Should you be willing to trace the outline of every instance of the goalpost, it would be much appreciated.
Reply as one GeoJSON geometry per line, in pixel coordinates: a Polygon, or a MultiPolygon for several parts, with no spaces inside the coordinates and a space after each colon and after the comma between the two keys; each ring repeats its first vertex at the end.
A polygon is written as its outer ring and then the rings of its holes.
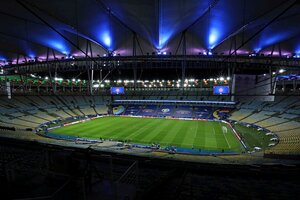
{"type": "Polygon", "coordinates": [[[227,127],[223,126],[222,125],[222,130],[225,135],[227,132],[227,127]]]}

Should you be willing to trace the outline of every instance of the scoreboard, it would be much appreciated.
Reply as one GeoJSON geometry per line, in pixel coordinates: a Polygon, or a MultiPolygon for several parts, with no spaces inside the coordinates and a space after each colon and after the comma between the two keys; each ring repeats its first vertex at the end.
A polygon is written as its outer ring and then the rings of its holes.
{"type": "Polygon", "coordinates": [[[213,89],[213,94],[216,95],[228,95],[229,93],[229,86],[214,86],[213,89]]]}
{"type": "Polygon", "coordinates": [[[121,95],[125,93],[125,91],[124,87],[111,87],[110,92],[111,90],[111,95],[121,95]]]}

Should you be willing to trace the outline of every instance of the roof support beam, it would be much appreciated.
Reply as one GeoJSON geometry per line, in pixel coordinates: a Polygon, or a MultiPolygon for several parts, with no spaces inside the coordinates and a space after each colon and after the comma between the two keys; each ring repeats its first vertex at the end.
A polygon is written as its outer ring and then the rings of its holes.
{"type": "Polygon", "coordinates": [[[73,46],[80,51],[88,58],[97,64],[97,62],[91,57],[86,54],[80,47],[65,36],[61,33],[53,26],[40,16],[30,8],[22,1],[20,0],[16,0],[17,2],[18,3],[23,7],[29,12],[44,23],[46,25],[59,35],[73,46]]]}
{"type": "MultiPolygon", "coordinates": [[[[298,0],[294,0],[293,3],[292,3],[281,12],[277,15],[271,20],[267,23],[260,29],[245,41],[232,52],[229,56],[229,57],[236,53],[238,49],[239,50],[241,48],[253,39],[259,34],[273,23],[279,18],[283,15],[289,10],[296,5],[297,1],[298,0]]],[[[226,59],[228,59],[227,57],[226,59]]]]}
{"type": "Polygon", "coordinates": [[[203,15],[201,15],[192,23],[186,28],[185,29],[184,31],[186,31],[192,27],[194,25],[200,21],[206,14],[210,12],[212,8],[213,8],[218,4],[219,0],[212,0],[212,1],[209,6],[202,14],[203,15]]]}
{"type": "Polygon", "coordinates": [[[96,0],[101,7],[108,12],[109,12],[110,16],[112,16],[122,25],[129,30],[134,33],[135,31],[131,28],[118,17],[112,12],[111,13],[111,9],[107,6],[100,0],[96,0]]]}

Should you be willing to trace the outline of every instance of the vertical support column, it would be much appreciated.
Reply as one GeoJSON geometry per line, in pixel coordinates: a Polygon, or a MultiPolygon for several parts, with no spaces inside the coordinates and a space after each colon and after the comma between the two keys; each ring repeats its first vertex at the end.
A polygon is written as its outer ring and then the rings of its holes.
{"type": "Polygon", "coordinates": [[[234,73],[235,73],[235,67],[233,67],[231,71],[231,77],[230,75],[231,80],[230,81],[231,85],[230,89],[231,97],[231,101],[235,101],[235,85],[236,77],[234,73]]]}
{"type": "Polygon", "coordinates": [[[237,47],[236,36],[234,36],[234,50],[235,48],[234,52],[235,58],[237,55],[237,47]]]}
{"type": "Polygon", "coordinates": [[[270,94],[274,93],[272,91],[273,85],[272,78],[273,78],[272,75],[273,77],[272,72],[272,68],[273,67],[269,66],[269,70],[270,84],[270,89],[269,94],[270,94]]]}
{"type": "Polygon", "coordinates": [[[271,57],[272,57],[275,49],[275,45],[273,45],[272,48],[271,53],[271,57]]]}
{"type": "Polygon", "coordinates": [[[86,68],[88,76],[88,78],[87,87],[86,85],[89,94],[91,94],[91,89],[90,91],[91,85],[91,81],[90,83],[91,78],[89,66],[89,62],[87,60],[86,63],[86,68]]]}
{"type": "Polygon", "coordinates": [[[93,85],[94,71],[94,64],[95,63],[91,62],[91,79],[89,80],[90,84],[90,94],[93,95],[93,85]]]}
{"type": "Polygon", "coordinates": [[[56,60],[56,56],[54,50],[52,48],[52,52],[54,60],[56,60]]]}
{"type": "Polygon", "coordinates": [[[99,76],[100,81],[102,84],[103,76],[102,66],[99,72],[100,73],[99,76]]]}
{"type": "MultiPolygon", "coordinates": [[[[51,68],[49,62],[49,56],[50,50],[51,49],[47,48],[47,55],[46,60],[48,69],[48,73],[50,84],[51,84],[52,92],[54,92],[54,88],[52,80],[51,68]]],[[[48,83],[46,88],[47,92],[48,94],[48,83]]],[[[53,50],[52,52],[55,59],[55,54],[53,50]]]]}
{"type": "MultiPolygon", "coordinates": [[[[20,78],[21,82],[23,83],[23,78],[20,71],[19,62],[19,53],[17,56],[17,63],[16,61],[18,71],[20,78]]],[[[23,88],[23,84],[22,85],[23,88]]]]}
{"type": "MultiPolygon", "coordinates": [[[[52,75],[50,81],[51,81],[52,91],[54,93],[56,93],[56,85],[55,78],[57,74],[56,67],[58,61],[55,62],[55,67],[54,80],[54,84],[53,82],[52,75]]],[[[56,59],[56,57],[55,52],[52,48],[52,52],[54,59],[55,61],[56,59]]],[[[50,69],[51,71],[51,68],[50,69]]]]}
{"type": "Polygon", "coordinates": [[[90,41],[86,40],[86,53],[85,51],[86,55],[86,70],[88,75],[88,79],[86,87],[88,91],[87,90],[88,94],[92,94],[91,88],[92,88],[91,78],[90,71],[90,65],[89,67],[90,62],[89,64],[87,57],[88,59],[89,47],[89,42],[90,41]]]}
{"type": "Polygon", "coordinates": [[[73,94],[73,80],[71,83],[71,91],[73,94]]]}
{"type": "MultiPolygon", "coordinates": [[[[23,92],[27,92],[27,76],[24,76],[24,80],[23,78],[22,81],[23,92]]],[[[27,63],[27,59],[25,55],[24,56],[25,63],[27,63]]]]}
{"type": "MultiPolygon", "coordinates": [[[[134,90],[136,90],[137,84],[137,64],[134,60],[134,66],[133,70],[134,78],[134,90]]],[[[133,32],[133,41],[132,54],[134,58],[136,55],[136,44],[137,36],[135,32],[133,32]]]]}
{"type": "Polygon", "coordinates": [[[135,66],[133,70],[134,78],[134,90],[136,90],[137,84],[137,67],[135,66]]]}
{"type": "MultiPolygon", "coordinates": [[[[90,88],[90,94],[93,95],[93,88],[94,74],[94,62],[91,62],[91,73],[90,88]]],[[[90,40],[88,43],[90,52],[90,55],[93,59],[93,53],[92,48],[90,40]]]]}
{"type": "MultiPolygon", "coordinates": [[[[228,66],[227,71],[227,77],[230,77],[230,80],[228,80],[228,85],[230,93],[230,95],[232,90],[231,89],[232,84],[231,83],[232,79],[231,72],[231,66],[228,66]]],[[[225,76],[224,78],[227,80],[225,76]]]]}
{"type": "Polygon", "coordinates": [[[54,88],[53,92],[56,93],[57,89],[56,81],[57,73],[57,64],[59,63],[56,63],[55,66],[54,81],[54,88]]]}
{"type": "Polygon", "coordinates": [[[136,56],[136,37],[137,37],[135,32],[133,32],[133,39],[132,43],[133,41],[132,51],[132,55],[135,56],[136,56]]]}
{"type": "Polygon", "coordinates": [[[233,42],[233,38],[231,38],[230,41],[230,46],[228,55],[231,55],[233,42]]]}
{"type": "Polygon", "coordinates": [[[183,39],[182,43],[183,41],[182,52],[183,57],[182,64],[182,76],[181,80],[182,84],[182,89],[184,90],[185,77],[186,65],[186,31],[184,31],[183,34],[183,38],[181,39],[183,39]]]}

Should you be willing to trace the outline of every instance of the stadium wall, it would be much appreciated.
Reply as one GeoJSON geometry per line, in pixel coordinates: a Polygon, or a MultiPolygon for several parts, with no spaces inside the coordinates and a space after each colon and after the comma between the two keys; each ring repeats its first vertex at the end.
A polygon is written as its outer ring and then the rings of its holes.
{"type": "MultiPolygon", "coordinates": [[[[274,101],[273,89],[270,78],[272,78],[268,75],[245,75],[235,74],[233,78],[234,80],[234,84],[233,94],[235,95],[235,99],[236,101],[240,101],[244,99],[252,100],[255,99],[261,101],[274,101]]],[[[273,76],[272,81],[273,84],[275,79],[275,78],[273,76]]]]}

